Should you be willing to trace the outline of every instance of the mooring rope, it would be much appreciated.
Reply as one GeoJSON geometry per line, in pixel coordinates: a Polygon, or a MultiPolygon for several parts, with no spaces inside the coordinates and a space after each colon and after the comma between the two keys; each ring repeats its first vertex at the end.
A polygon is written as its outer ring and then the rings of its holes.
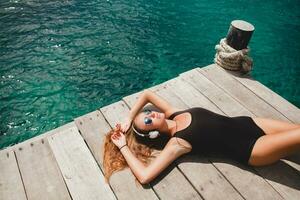
{"type": "Polygon", "coordinates": [[[220,40],[220,43],[215,46],[216,52],[214,60],[215,63],[224,68],[230,70],[240,71],[244,73],[248,73],[252,68],[253,62],[252,58],[247,55],[250,51],[249,46],[247,49],[237,50],[236,50],[228,45],[226,41],[226,38],[224,38],[220,40]]]}

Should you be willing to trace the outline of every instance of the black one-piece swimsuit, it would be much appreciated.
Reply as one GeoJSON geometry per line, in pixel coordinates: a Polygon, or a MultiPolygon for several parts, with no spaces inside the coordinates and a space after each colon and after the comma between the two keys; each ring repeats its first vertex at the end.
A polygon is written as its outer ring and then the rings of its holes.
{"type": "Polygon", "coordinates": [[[173,113],[168,119],[172,119],[179,114],[187,112],[191,114],[192,120],[188,127],[175,133],[174,136],[188,141],[192,146],[191,154],[212,153],[223,154],[243,163],[247,165],[254,145],[257,139],[265,134],[263,130],[258,126],[255,123],[251,117],[247,116],[228,117],[208,110],[201,107],[195,107],[173,113]]]}

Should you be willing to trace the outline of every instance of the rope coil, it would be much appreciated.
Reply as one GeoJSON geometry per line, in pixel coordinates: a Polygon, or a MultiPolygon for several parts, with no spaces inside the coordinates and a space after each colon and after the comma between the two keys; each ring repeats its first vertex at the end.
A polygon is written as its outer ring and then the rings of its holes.
{"type": "Polygon", "coordinates": [[[226,41],[226,38],[224,38],[220,40],[220,43],[215,46],[216,52],[214,60],[215,63],[224,68],[229,70],[240,71],[247,73],[252,69],[253,65],[253,59],[247,55],[250,51],[249,46],[247,49],[237,50],[236,50],[228,45],[226,41]]]}

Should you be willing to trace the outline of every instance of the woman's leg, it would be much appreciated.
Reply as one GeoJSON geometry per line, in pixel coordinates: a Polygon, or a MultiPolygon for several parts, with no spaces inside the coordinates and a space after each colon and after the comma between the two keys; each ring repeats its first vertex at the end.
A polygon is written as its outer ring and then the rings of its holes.
{"type": "Polygon", "coordinates": [[[265,135],[260,137],[256,142],[254,146],[248,163],[251,165],[256,166],[260,166],[270,164],[275,162],[284,157],[296,152],[300,152],[300,128],[290,130],[286,131],[275,134],[265,135]]]}
{"type": "Polygon", "coordinates": [[[300,124],[296,124],[288,122],[282,121],[266,118],[256,117],[252,117],[253,121],[267,134],[271,134],[278,133],[285,131],[291,130],[296,128],[300,128],[300,124]]]}

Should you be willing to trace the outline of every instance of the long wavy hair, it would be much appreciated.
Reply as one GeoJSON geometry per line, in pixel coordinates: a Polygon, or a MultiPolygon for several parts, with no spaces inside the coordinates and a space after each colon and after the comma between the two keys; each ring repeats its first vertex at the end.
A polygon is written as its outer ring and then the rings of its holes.
{"type": "MultiPolygon", "coordinates": [[[[168,142],[169,138],[166,134],[160,134],[159,138],[151,139],[139,136],[134,132],[132,127],[132,125],[125,135],[128,146],[130,150],[136,157],[138,159],[147,166],[150,164],[152,159],[156,157],[160,150],[162,150],[166,143],[168,142]]],[[[103,162],[105,182],[108,183],[110,178],[113,173],[124,169],[129,167],[125,159],[120,151],[116,145],[111,141],[111,136],[114,132],[120,130],[114,129],[106,133],[104,144],[103,162]]],[[[135,177],[136,184],[138,181],[136,177],[135,177]]]]}

